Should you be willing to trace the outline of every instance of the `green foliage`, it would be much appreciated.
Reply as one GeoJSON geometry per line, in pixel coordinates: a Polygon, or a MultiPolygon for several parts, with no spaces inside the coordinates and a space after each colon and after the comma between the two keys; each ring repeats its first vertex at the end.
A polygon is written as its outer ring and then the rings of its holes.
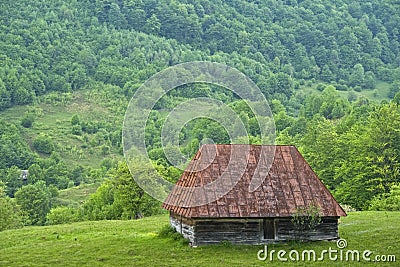
{"type": "Polygon", "coordinates": [[[324,183],[334,192],[334,196],[342,203],[350,205],[357,209],[367,209],[370,202],[374,197],[383,193],[388,193],[391,186],[398,181],[400,168],[399,153],[399,145],[400,138],[398,130],[400,126],[399,107],[395,104],[383,104],[379,106],[362,104],[360,101],[355,103],[352,112],[337,123],[326,119],[315,118],[308,123],[306,134],[297,141],[302,152],[324,183]]]}
{"type": "Polygon", "coordinates": [[[46,154],[50,154],[54,151],[55,147],[53,141],[47,136],[43,134],[40,134],[38,137],[37,136],[33,142],[33,146],[36,150],[37,152],[46,154]]]}
{"type": "Polygon", "coordinates": [[[46,221],[46,214],[50,211],[52,203],[52,196],[49,188],[41,181],[34,184],[24,186],[18,190],[15,194],[15,198],[17,203],[26,214],[27,214],[28,218],[26,222],[27,225],[44,225],[46,221]]]}
{"type": "Polygon", "coordinates": [[[28,128],[32,127],[33,123],[35,119],[34,115],[32,114],[28,114],[24,116],[21,121],[21,125],[26,128],[28,128]]]}
{"type": "Polygon", "coordinates": [[[158,231],[157,235],[162,238],[166,238],[171,236],[172,235],[176,233],[175,227],[174,229],[170,224],[167,224],[165,225],[158,231]]]}
{"type": "Polygon", "coordinates": [[[0,77],[0,111],[5,109],[11,106],[11,95],[9,91],[7,91],[7,90],[4,83],[0,77]]]}
{"type": "Polygon", "coordinates": [[[71,133],[75,135],[82,135],[82,127],[79,125],[73,125],[72,130],[71,128],[71,133]]]}
{"type": "Polygon", "coordinates": [[[400,105],[400,92],[398,92],[393,99],[393,103],[398,104],[396,105],[400,105]]]}
{"type": "Polygon", "coordinates": [[[17,104],[18,105],[23,105],[32,104],[34,99],[34,92],[30,91],[27,89],[23,87],[19,87],[13,92],[12,99],[13,103],[17,104]]]}
{"type": "Polygon", "coordinates": [[[175,1],[96,1],[66,2],[57,0],[43,7],[38,1],[32,1],[27,5],[16,6],[11,2],[4,3],[1,14],[4,19],[0,40],[2,61],[0,72],[0,110],[16,105],[30,104],[50,91],[66,93],[84,88],[95,81],[124,88],[126,94],[131,95],[140,83],[156,71],[176,63],[203,60],[223,62],[242,70],[254,80],[268,97],[283,100],[293,96],[296,80],[316,80],[373,89],[376,79],[392,82],[399,76],[400,68],[396,65],[399,55],[397,33],[397,6],[390,2],[381,3],[376,0],[360,3],[361,13],[353,12],[353,6],[343,1],[332,3],[327,0],[318,0],[311,4],[304,0],[296,5],[279,1],[264,2],[232,1],[225,2],[193,1],[182,3],[175,1]]]}
{"type": "Polygon", "coordinates": [[[392,83],[390,87],[389,98],[393,98],[397,95],[396,94],[400,92],[400,81],[394,81],[396,82],[392,83]]]}
{"type": "Polygon", "coordinates": [[[183,237],[183,235],[177,232],[172,226],[168,224],[169,225],[165,225],[157,232],[157,236],[161,238],[169,238],[182,245],[186,245],[186,247],[189,243],[189,240],[183,237]]]}
{"type": "Polygon", "coordinates": [[[389,193],[385,193],[381,195],[377,196],[375,196],[372,200],[369,208],[370,210],[387,211],[400,211],[400,186],[399,184],[391,186],[389,193]]]}
{"type": "Polygon", "coordinates": [[[8,197],[0,197],[0,231],[11,229],[20,228],[24,225],[24,217],[22,212],[18,205],[16,204],[14,200],[8,197]]]}
{"type": "MultiPolygon", "coordinates": [[[[325,183],[341,201],[360,209],[367,208],[370,201],[379,195],[388,193],[392,185],[398,183],[399,153],[398,116],[400,97],[398,81],[400,75],[397,5],[389,1],[366,1],[353,5],[341,0],[333,3],[327,0],[307,1],[190,1],[183,3],[175,1],[52,1],[44,5],[39,1],[23,1],[19,5],[9,1],[2,4],[0,14],[3,19],[0,34],[0,110],[4,119],[0,121],[0,174],[10,198],[20,187],[42,181],[60,189],[86,182],[102,181],[108,171],[111,178],[101,189],[97,200],[91,200],[96,218],[132,218],[145,211],[154,213],[152,202],[121,172],[106,159],[122,159],[121,126],[127,101],[144,81],[159,70],[178,63],[199,60],[220,62],[238,68],[253,80],[271,102],[280,141],[297,145],[325,183]],[[365,96],[376,100],[388,93],[393,105],[367,103],[365,96]],[[20,180],[20,171],[26,169],[30,171],[27,181],[20,180]],[[26,104],[35,105],[35,112],[26,111],[26,104]],[[32,153],[29,143],[40,155],[32,153]],[[116,172],[123,177],[117,183],[116,172]]],[[[248,132],[250,143],[261,143],[257,121],[247,105],[230,92],[214,86],[200,84],[176,89],[159,101],[146,128],[146,142],[150,156],[168,180],[175,182],[181,172],[171,167],[161,147],[160,132],[168,110],[189,98],[207,96],[223,101],[236,111],[248,132]]],[[[179,150],[189,159],[204,141],[210,139],[217,143],[231,142],[227,133],[217,122],[203,119],[188,122],[179,134],[180,148],[168,144],[167,150],[178,157],[179,150]]],[[[150,173],[138,165],[137,170],[151,178],[150,173]]]]}
{"type": "Polygon", "coordinates": [[[51,209],[47,214],[46,218],[47,222],[46,223],[50,225],[61,224],[65,224],[70,223],[77,222],[82,220],[82,216],[81,211],[80,209],[70,207],[60,206],[61,207],[56,207],[51,209]]]}
{"type": "Polygon", "coordinates": [[[80,124],[80,118],[78,114],[74,114],[71,119],[71,124],[74,126],[80,124]]]}
{"type": "Polygon", "coordinates": [[[5,184],[5,191],[9,197],[14,197],[15,192],[24,185],[25,185],[26,181],[22,180],[21,177],[21,171],[18,167],[14,166],[13,167],[6,169],[1,172],[1,182],[5,184]]]}
{"type": "Polygon", "coordinates": [[[126,164],[121,162],[116,169],[111,170],[110,175],[111,179],[106,181],[97,189],[96,193],[92,195],[84,205],[84,214],[89,220],[116,219],[135,219],[156,214],[161,212],[160,206],[161,204],[150,196],[140,187],[138,185],[133,176],[140,175],[140,179],[152,179],[152,166],[138,162],[135,165],[135,171],[131,174],[126,164]]]}
{"type": "Polygon", "coordinates": [[[12,199],[7,196],[6,195],[4,191],[5,187],[0,180],[0,215],[1,213],[0,220],[0,231],[17,228],[19,228],[23,226],[24,217],[22,212],[20,208],[16,203],[14,199],[12,199]]]}
{"type": "Polygon", "coordinates": [[[107,179],[97,190],[84,204],[84,213],[85,217],[89,220],[108,220],[120,218],[121,214],[119,207],[113,206],[114,200],[114,191],[110,183],[107,179]]]}
{"type": "Polygon", "coordinates": [[[352,72],[350,75],[349,80],[349,86],[353,87],[358,86],[362,86],[364,85],[365,73],[364,68],[361,64],[357,63],[359,64],[354,65],[352,72]]]}
{"type": "Polygon", "coordinates": [[[35,160],[35,155],[31,151],[26,141],[22,137],[19,133],[19,130],[16,125],[6,122],[0,119],[0,169],[4,169],[16,166],[22,169],[27,169],[35,160]]]}
{"type": "Polygon", "coordinates": [[[233,244],[228,240],[222,240],[220,243],[220,245],[224,247],[228,247],[228,248],[233,246],[233,244]]]}
{"type": "Polygon", "coordinates": [[[318,206],[314,205],[310,205],[308,206],[302,206],[298,207],[292,215],[291,221],[298,233],[300,235],[306,231],[312,230],[316,228],[322,221],[321,216],[321,208],[318,206]]]}

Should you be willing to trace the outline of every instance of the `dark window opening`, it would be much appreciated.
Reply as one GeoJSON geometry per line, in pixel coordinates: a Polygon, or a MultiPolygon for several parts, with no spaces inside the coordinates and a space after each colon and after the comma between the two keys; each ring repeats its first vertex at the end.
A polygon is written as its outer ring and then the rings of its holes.
{"type": "Polygon", "coordinates": [[[263,231],[264,239],[275,239],[275,226],[274,219],[263,219],[263,231]]]}

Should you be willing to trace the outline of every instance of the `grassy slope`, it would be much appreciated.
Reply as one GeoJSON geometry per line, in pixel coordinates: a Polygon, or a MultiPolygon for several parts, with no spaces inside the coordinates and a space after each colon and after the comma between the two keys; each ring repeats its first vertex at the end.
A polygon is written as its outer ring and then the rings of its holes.
{"type": "MultiPolygon", "coordinates": [[[[2,118],[8,121],[19,125],[26,113],[35,114],[35,120],[33,126],[27,129],[21,127],[26,140],[31,145],[36,136],[42,133],[50,137],[56,146],[56,150],[67,164],[79,165],[97,168],[99,168],[102,160],[107,157],[116,158],[123,158],[117,151],[111,150],[109,154],[103,155],[98,147],[85,144],[82,136],[72,135],[71,117],[76,114],[80,117],[81,121],[90,122],[96,121],[115,124],[116,127],[122,124],[123,116],[116,115],[114,111],[108,106],[107,100],[101,98],[106,97],[95,92],[90,94],[86,91],[81,91],[73,92],[70,100],[63,102],[56,101],[52,102],[44,100],[31,107],[25,106],[15,106],[0,113],[2,118]]],[[[96,134],[90,134],[86,137],[91,140],[96,138],[96,134]]],[[[122,109],[127,108],[123,105],[122,109]]]]}
{"type": "Polygon", "coordinates": [[[93,184],[82,184],[78,186],[62,190],[59,190],[59,194],[57,198],[58,202],[70,205],[76,207],[80,206],[91,194],[95,193],[100,184],[101,183],[95,183],[93,184]]]}
{"type": "MultiPolygon", "coordinates": [[[[379,103],[383,100],[390,101],[389,97],[388,96],[390,89],[390,84],[378,80],[376,84],[376,88],[372,90],[363,90],[360,92],[353,91],[357,97],[363,97],[372,101],[379,103]]],[[[304,93],[308,94],[315,93],[320,94],[321,92],[316,89],[317,84],[314,84],[312,87],[306,86],[301,87],[301,89],[304,93]]],[[[350,91],[338,91],[339,95],[344,98],[347,99],[350,91]]]]}
{"type": "MultiPolygon", "coordinates": [[[[156,233],[160,228],[168,223],[168,215],[161,215],[134,221],[115,221],[85,222],[66,225],[39,227],[28,227],[17,230],[5,231],[0,233],[0,266],[190,266],[295,266],[353,266],[376,265],[376,263],[356,262],[300,262],[296,265],[292,262],[278,262],[275,256],[275,261],[258,261],[257,252],[264,246],[233,246],[223,245],[192,248],[168,238],[159,238],[156,233]]],[[[340,236],[348,241],[348,249],[363,251],[368,249],[377,254],[395,254],[400,261],[400,244],[396,236],[400,231],[400,212],[355,212],[342,219],[340,226],[340,236]]],[[[332,242],[311,242],[302,244],[294,243],[275,245],[268,248],[278,250],[282,249],[288,252],[292,249],[296,249],[300,252],[305,249],[314,249],[317,253],[329,248],[336,249],[336,244],[332,242]]],[[[385,266],[394,266],[393,263],[386,263],[385,266]]]]}

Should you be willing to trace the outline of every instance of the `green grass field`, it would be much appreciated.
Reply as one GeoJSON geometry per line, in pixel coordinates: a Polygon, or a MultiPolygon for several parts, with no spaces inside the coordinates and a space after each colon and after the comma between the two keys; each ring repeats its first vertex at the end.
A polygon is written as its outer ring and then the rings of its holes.
{"type": "Polygon", "coordinates": [[[64,204],[72,206],[77,207],[84,203],[88,198],[91,194],[95,193],[97,189],[100,185],[100,183],[95,183],[91,184],[82,184],[78,186],[61,190],[59,190],[59,194],[57,198],[57,201],[64,204]]]}
{"type": "MultiPolygon", "coordinates": [[[[225,244],[192,248],[170,238],[161,238],[156,234],[163,226],[168,224],[168,215],[161,215],[133,221],[112,221],[84,222],[65,225],[38,227],[26,227],[22,229],[0,232],[0,266],[362,266],[366,265],[381,266],[396,266],[396,262],[389,262],[383,263],[360,261],[330,261],[326,253],[324,262],[316,261],[294,262],[290,260],[286,262],[279,262],[275,253],[272,263],[269,259],[263,261],[257,260],[257,252],[265,246],[236,246],[225,244]]],[[[365,250],[371,250],[372,254],[368,257],[372,259],[377,255],[395,255],[400,262],[400,243],[397,238],[400,231],[400,212],[351,212],[348,217],[340,219],[340,236],[347,240],[348,246],[341,250],[345,252],[349,250],[357,250],[361,253],[365,250]]],[[[286,257],[291,250],[297,249],[300,253],[304,250],[315,250],[318,256],[325,249],[337,249],[336,242],[321,241],[319,242],[299,243],[293,242],[286,244],[272,245],[268,246],[268,250],[283,250],[287,252],[286,257]]]]}
{"type": "MultiPolygon", "coordinates": [[[[390,101],[390,98],[388,96],[390,89],[390,84],[387,83],[379,80],[376,82],[376,86],[375,89],[362,90],[361,92],[353,91],[355,90],[351,91],[356,95],[354,96],[360,97],[368,99],[377,103],[379,103],[384,100],[386,101],[390,101]]],[[[317,94],[321,94],[321,92],[316,89],[317,85],[318,84],[315,84],[311,86],[305,86],[301,87],[301,90],[306,94],[316,93],[317,94]]],[[[349,95],[350,91],[341,91],[337,90],[338,94],[343,98],[347,100],[349,95]]]]}

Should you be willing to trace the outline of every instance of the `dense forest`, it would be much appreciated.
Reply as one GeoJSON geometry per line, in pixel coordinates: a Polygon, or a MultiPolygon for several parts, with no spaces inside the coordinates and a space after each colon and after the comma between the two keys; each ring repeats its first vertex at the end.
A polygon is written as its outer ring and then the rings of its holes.
{"type": "MultiPolygon", "coordinates": [[[[13,227],[98,219],[131,219],[160,212],[159,204],[136,185],[123,161],[121,135],[123,118],[130,99],[143,82],[159,71],[179,63],[195,61],[219,62],[238,69],[254,81],[269,102],[275,120],[277,144],[295,144],[339,202],[360,210],[400,210],[400,4],[393,0],[352,1],[348,0],[226,1],[192,0],[173,1],[135,0],[49,0],[14,1],[6,0],[0,3],[0,143],[0,230],[13,227]],[[102,183],[95,194],[81,205],[75,206],[58,199],[59,190],[96,182],[102,183]],[[73,109],[89,103],[89,108],[73,109]],[[54,116],[64,111],[68,111],[61,117],[54,116]],[[22,175],[22,170],[28,170],[28,176],[22,175]],[[95,163],[86,164],[91,157],[95,163]]],[[[222,101],[236,112],[246,128],[251,143],[262,144],[256,118],[242,99],[225,89],[205,84],[197,84],[175,89],[163,97],[152,112],[146,128],[146,145],[154,166],[170,181],[176,181],[181,172],[166,159],[160,139],[161,128],[170,110],[188,99],[204,96],[222,101]]],[[[180,134],[180,147],[167,146],[170,150],[178,149],[190,158],[197,150],[202,141],[208,138],[217,143],[231,143],[225,130],[217,122],[202,118],[190,121],[180,134]]],[[[150,175],[150,166],[138,163],[136,167],[140,175],[150,175]]]]}

